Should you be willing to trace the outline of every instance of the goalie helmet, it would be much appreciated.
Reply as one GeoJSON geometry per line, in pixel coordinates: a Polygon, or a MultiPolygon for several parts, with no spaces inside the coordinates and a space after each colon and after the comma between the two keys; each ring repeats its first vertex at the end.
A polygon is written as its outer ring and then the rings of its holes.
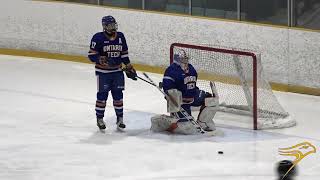
{"type": "Polygon", "coordinates": [[[117,32],[118,26],[118,25],[114,17],[109,15],[110,16],[104,16],[102,19],[102,24],[104,32],[105,32],[110,35],[111,35],[117,32]]]}
{"type": "Polygon", "coordinates": [[[183,49],[179,49],[174,55],[174,61],[180,64],[181,63],[188,64],[189,62],[189,58],[186,53],[183,49]]]}
{"type": "Polygon", "coordinates": [[[179,49],[174,55],[173,59],[175,63],[178,63],[176,64],[180,65],[181,69],[185,72],[187,73],[189,70],[189,58],[186,53],[183,49],[179,49]]]}

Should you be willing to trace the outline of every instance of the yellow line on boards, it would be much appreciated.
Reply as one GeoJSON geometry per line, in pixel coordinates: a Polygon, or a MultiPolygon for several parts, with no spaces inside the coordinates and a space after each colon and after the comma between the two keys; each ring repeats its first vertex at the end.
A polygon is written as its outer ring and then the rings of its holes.
{"type": "MultiPolygon", "coordinates": [[[[21,56],[41,58],[51,59],[56,60],[60,60],[76,62],[85,63],[92,63],[89,61],[87,57],[78,55],[70,55],[44,52],[24,50],[0,48],[0,54],[6,55],[21,56]]],[[[290,85],[278,83],[274,83],[270,82],[271,86],[273,90],[287,92],[291,92],[296,93],[313,95],[320,96],[320,89],[318,88],[314,88],[302,86],[294,85],[290,85]]],[[[136,70],[140,71],[156,73],[161,74],[163,74],[165,70],[165,67],[154,66],[141,64],[133,64],[136,70]]],[[[226,79],[225,77],[219,76],[209,75],[205,73],[200,72],[199,74],[199,78],[205,79],[209,79],[218,81],[225,82],[232,84],[239,84],[238,80],[234,79],[226,79]]]]}
{"type": "MultiPolygon", "coordinates": [[[[21,56],[31,57],[42,58],[57,60],[71,61],[74,62],[87,63],[91,64],[90,60],[87,57],[78,55],[69,55],[56,53],[52,53],[36,51],[32,51],[15,49],[10,49],[0,48],[0,54],[6,55],[21,56]]],[[[160,67],[147,65],[139,64],[133,64],[136,70],[140,71],[144,71],[149,72],[163,74],[165,69],[164,67],[160,67]]]]}
{"type": "Polygon", "coordinates": [[[0,48],[0,54],[9,55],[20,56],[33,57],[40,58],[55,59],[69,61],[86,63],[90,63],[90,62],[87,58],[83,56],[69,55],[54,53],[43,52],[37,51],[20,50],[16,49],[8,49],[0,48]]]}

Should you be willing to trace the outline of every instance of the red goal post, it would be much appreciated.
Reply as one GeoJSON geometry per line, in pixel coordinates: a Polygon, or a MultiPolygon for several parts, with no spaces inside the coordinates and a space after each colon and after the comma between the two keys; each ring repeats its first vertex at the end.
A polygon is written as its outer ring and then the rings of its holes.
{"type": "MultiPolygon", "coordinates": [[[[253,129],[265,129],[289,127],[295,125],[295,121],[289,117],[289,113],[285,112],[273,93],[270,85],[264,76],[260,58],[260,54],[250,51],[231,48],[225,48],[208,45],[197,45],[178,43],[173,43],[170,47],[170,63],[173,63],[173,56],[176,49],[184,49],[188,55],[190,63],[195,67],[199,74],[199,80],[217,82],[220,84],[217,86],[219,98],[221,94],[227,100],[229,95],[233,97],[228,100],[220,104],[221,111],[248,115],[253,117],[253,129]]],[[[198,84],[200,89],[209,90],[204,83],[198,84]]]]}

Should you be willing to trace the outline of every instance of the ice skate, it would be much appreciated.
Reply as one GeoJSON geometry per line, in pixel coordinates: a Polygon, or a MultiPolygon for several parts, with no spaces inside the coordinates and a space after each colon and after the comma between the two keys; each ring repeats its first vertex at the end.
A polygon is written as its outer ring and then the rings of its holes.
{"type": "Polygon", "coordinates": [[[103,118],[97,118],[97,126],[98,126],[100,130],[102,130],[106,129],[105,122],[104,124],[103,118]]]}
{"type": "Polygon", "coordinates": [[[117,117],[117,124],[116,122],[117,126],[117,129],[121,131],[123,131],[124,130],[126,126],[123,122],[123,117],[117,117]]]}

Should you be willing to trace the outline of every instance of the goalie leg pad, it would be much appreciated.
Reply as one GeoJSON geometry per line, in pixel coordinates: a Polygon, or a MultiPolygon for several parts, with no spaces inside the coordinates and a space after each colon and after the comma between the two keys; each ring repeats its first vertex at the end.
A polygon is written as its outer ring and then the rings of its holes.
{"type": "Polygon", "coordinates": [[[180,110],[180,109],[182,102],[182,94],[179,90],[175,89],[171,89],[166,92],[170,95],[169,96],[175,101],[175,103],[174,103],[167,99],[167,111],[168,113],[172,113],[179,112],[180,110]],[[176,106],[175,104],[176,103],[176,106]]]}
{"type": "Polygon", "coordinates": [[[216,97],[208,97],[206,98],[205,99],[205,106],[218,106],[219,104],[219,99],[216,97]]]}
{"type": "Polygon", "coordinates": [[[216,129],[215,126],[213,119],[218,109],[218,107],[204,107],[200,113],[197,120],[199,124],[204,130],[209,131],[214,131],[216,129]]]}
{"type": "Polygon", "coordinates": [[[151,120],[151,126],[150,130],[156,132],[161,132],[169,130],[169,128],[173,128],[172,125],[176,123],[178,119],[174,118],[170,116],[165,115],[161,114],[163,115],[157,115],[152,117],[151,120]]]}
{"type": "Polygon", "coordinates": [[[178,122],[177,125],[176,129],[172,132],[179,134],[188,135],[192,135],[199,134],[199,129],[197,129],[195,125],[194,125],[189,121],[185,121],[187,122],[178,122]]]}
{"type": "Polygon", "coordinates": [[[195,125],[193,125],[190,121],[178,122],[177,123],[178,119],[170,116],[164,115],[156,115],[151,118],[151,126],[150,130],[154,132],[161,132],[168,131],[174,133],[188,135],[198,134],[199,132],[195,125]]]}

